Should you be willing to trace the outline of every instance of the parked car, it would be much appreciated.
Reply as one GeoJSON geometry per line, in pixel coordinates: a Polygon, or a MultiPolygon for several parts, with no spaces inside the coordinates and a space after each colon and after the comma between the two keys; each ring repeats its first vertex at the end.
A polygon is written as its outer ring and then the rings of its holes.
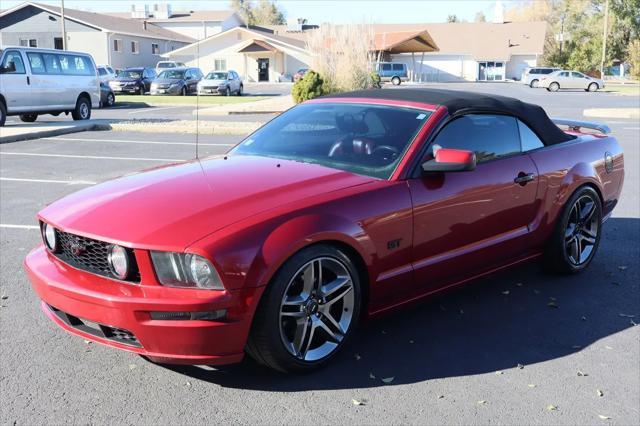
{"type": "Polygon", "coordinates": [[[540,79],[539,87],[545,88],[549,91],[555,92],[561,89],[582,89],[590,92],[594,92],[605,87],[604,81],[600,79],[594,78],[577,71],[559,70],[561,71],[555,71],[540,79]]]}
{"type": "Polygon", "coordinates": [[[383,82],[390,82],[394,85],[400,85],[404,81],[408,81],[408,73],[406,64],[402,63],[380,62],[376,64],[376,71],[380,77],[383,82]]]}
{"type": "Polygon", "coordinates": [[[37,214],[44,242],[27,255],[24,265],[46,315],[65,330],[92,341],[143,355],[155,362],[205,365],[240,362],[246,352],[264,365],[286,372],[306,372],[326,365],[351,340],[358,322],[408,305],[487,274],[541,257],[559,273],[578,273],[590,266],[602,237],[602,226],[620,199],[624,170],[623,151],[614,137],[606,134],[606,126],[567,120],[557,123],[571,129],[563,132],[539,106],[504,97],[455,90],[369,90],[326,96],[299,104],[270,121],[225,155],[172,164],[93,186],[49,204],[37,214]]]}
{"type": "Polygon", "coordinates": [[[125,93],[143,95],[150,90],[152,82],[156,79],[156,71],[152,68],[129,68],[118,72],[117,77],[108,83],[115,93],[125,93]]]}
{"type": "Polygon", "coordinates": [[[310,70],[307,68],[300,68],[293,76],[293,81],[296,82],[302,78],[304,77],[304,75],[310,70]]]}
{"type": "Polygon", "coordinates": [[[159,61],[156,65],[156,71],[158,74],[163,71],[167,69],[178,68],[183,68],[187,66],[183,63],[181,62],[171,61],[159,61]]]}
{"type": "Polygon", "coordinates": [[[167,94],[174,95],[185,95],[193,93],[197,93],[198,84],[203,76],[202,72],[197,68],[176,68],[167,70],[161,72],[151,86],[151,95],[163,95],[167,94]]]}
{"type": "Polygon", "coordinates": [[[103,82],[108,83],[108,82],[116,77],[116,72],[111,66],[107,65],[98,65],[97,68],[98,74],[101,82],[103,82]]]}
{"type": "Polygon", "coordinates": [[[4,125],[7,115],[19,115],[23,122],[34,122],[39,115],[46,114],[58,115],[71,113],[74,120],[85,120],[91,118],[91,109],[99,107],[100,97],[99,81],[94,61],[90,54],[77,52],[23,47],[5,47],[0,58],[0,125],[4,125]]]}
{"type": "Polygon", "coordinates": [[[213,94],[217,93],[229,96],[233,93],[239,96],[241,96],[243,92],[243,85],[242,80],[238,74],[232,70],[227,71],[213,71],[207,74],[197,85],[199,95],[213,94]]]}
{"type": "Polygon", "coordinates": [[[527,67],[522,73],[521,82],[533,88],[537,87],[541,77],[545,76],[559,69],[560,68],[546,67],[535,67],[531,68],[527,67]]]}
{"type": "Polygon", "coordinates": [[[115,103],[115,94],[109,85],[105,82],[100,82],[100,91],[101,95],[100,106],[101,108],[112,107],[115,103]]]}

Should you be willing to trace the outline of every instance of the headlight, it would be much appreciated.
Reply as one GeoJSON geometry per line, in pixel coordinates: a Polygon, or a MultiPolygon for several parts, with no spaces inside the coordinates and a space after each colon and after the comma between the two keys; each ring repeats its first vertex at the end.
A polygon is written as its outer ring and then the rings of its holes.
{"type": "Polygon", "coordinates": [[[181,85],[178,83],[173,83],[169,86],[172,88],[178,87],[181,85]]]}
{"type": "Polygon", "coordinates": [[[56,252],[58,248],[57,235],[54,227],[47,224],[48,223],[43,223],[42,227],[42,231],[43,239],[47,248],[52,252],[56,252]]]}
{"type": "Polygon", "coordinates": [[[161,284],[172,287],[181,287],[220,290],[224,290],[221,280],[217,272],[211,263],[206,259],[200,256],[194,254],[167,252],[152,251],[151,256],[158,279],[161,284]]]}
{"type": "Polygon", "coordinates": [[[108,256],[108,261],[112,274],[117,278],[121,280],[125,280],[129,274],[130,264],[129,260],[129,256],[125,248],[117,245],[113,245],[109,251],[108,256]]]}

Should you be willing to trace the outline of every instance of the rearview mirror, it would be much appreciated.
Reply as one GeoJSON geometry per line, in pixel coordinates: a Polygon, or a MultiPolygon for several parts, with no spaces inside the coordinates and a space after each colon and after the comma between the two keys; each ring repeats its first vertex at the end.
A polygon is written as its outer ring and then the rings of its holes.
{"type": "Polygon", "coordinates": [[[439,148],[435,153],[435,158],[422,163],[422,170],[426,173],[450,172],[467,171],[473,171],[476,167],[476,156],[474,152],[466,150],[443,148],[439,148]]]}

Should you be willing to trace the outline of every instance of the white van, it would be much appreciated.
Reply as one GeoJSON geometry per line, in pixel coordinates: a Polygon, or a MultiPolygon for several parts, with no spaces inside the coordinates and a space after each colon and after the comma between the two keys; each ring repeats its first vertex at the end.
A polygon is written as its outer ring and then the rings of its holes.
{"type": "Polygon", "coordinates": [[[60,115],[60,113],[71,114],[74,120],[86,120],[90,118],[92,108],[98,108],[100,101],[100,86],[95,64],[91,55],[84,53],[47,49],[20,47],[7,47],[1,52],[0,61],[0,126],[3,126],[7,115],[19,115],[23,122],[34,122],[40,114],[60,115]]]}

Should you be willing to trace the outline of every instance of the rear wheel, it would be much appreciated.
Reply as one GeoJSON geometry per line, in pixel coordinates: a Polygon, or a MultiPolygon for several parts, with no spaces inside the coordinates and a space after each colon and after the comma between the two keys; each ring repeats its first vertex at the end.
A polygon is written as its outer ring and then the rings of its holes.
{"type": "Polygon", "coordinates": [[[533,88],[537,88],[538,86],[539,80],[537,79],[533,79],[530,83],[530,87],[533,88]]]}
{"type": "Polygon", "coordinates": [[[35,122],[37,120],[38,114],[34,113],[28,113],[26,114],[21,114],[19,117],[21,121],[29,123],[35,122]]]}
{"type": "Polygon", "coordinates": [[[0,127],[3,127],[5,123],[7,114],[6,108],[3,102],[1,100],[0,102],[0,127]]]}
{"type": "Polygon", "coordinates": [[[115,96],[113,93],[109,93],[107,96],[106,103],[105,101],[105,106],[110,107],[114,105],[115,103],[115,96]]]}
{"type": "Polygon", "coordinates": [[[585,186],[578,189],[567,202],[553,234],[550,240],[548,248],[545,254],[547,265],[557,272],[566,273],[576,273],[581,271],[589,265],[597,250],[601,235],[602,208],[600,199],[596,191],[592,187],[585,186]]]}
{"type": "Polygon", "coordinates": [[[85,96],[81,96],[77,101],[75,109],[72,112],[72,118],[75,120],[86,120],[90,119],[91,115],[91,102],[85,96]]]}
{"type": "Polygon", "coordinates": [[[398,77],[396,76],[392,78],[391,81],[393,85],[397,85],[396,86],[401,84],[401,79],[398,77]]]}
{"type": "Polygon", "coordinates": [[[556,92],[559,90],[560,86],[557,82],[552,82],[548,87],[548,91],[556,92]]]}
{"type": "Polygon", "coordinates": [[[359,277],[355,265],[345,252],[331,245],[319,244],[302,250],[290,258],[277,273],[264,294],[255,316],[247,347],[248,354],[257,361],[271,368],[284,372],[305,373],[323,367],[343,348],[355,329],[360,311],[361,294],[359,277]]]}
{"type": "Polygon", "coordinates": [[[592,83],[590,83],[587,89],[587,91],[592,92],[594,92],[598,90],[599,88],[598,84],[594,82],[592,83]]]}

